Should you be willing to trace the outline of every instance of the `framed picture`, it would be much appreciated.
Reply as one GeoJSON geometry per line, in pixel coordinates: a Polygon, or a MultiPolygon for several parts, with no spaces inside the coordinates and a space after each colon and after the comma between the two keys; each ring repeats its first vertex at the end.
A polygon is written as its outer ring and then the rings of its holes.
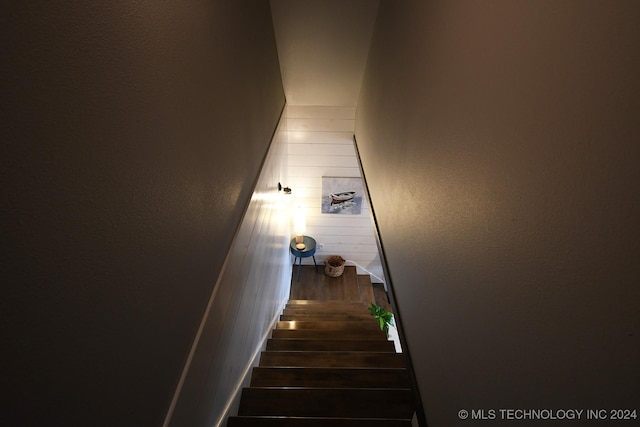
{"type": "Polygon", "coordinates": [[[322,197],[321,212],[327,214],[357,215],[361,214],[363,198],[364,194],[362,178],[356,177],[322,177],[322,197]]]}

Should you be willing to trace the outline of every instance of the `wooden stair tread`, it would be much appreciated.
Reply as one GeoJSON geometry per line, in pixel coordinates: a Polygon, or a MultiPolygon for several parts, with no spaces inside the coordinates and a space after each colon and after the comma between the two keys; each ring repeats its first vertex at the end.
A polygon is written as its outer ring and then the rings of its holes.
{"type": "Polygon", "coordinates": [[[369,312],[321,312],[309,310],[300,311],[285,309],[279,320],[347,320],[375,321],[374,317],[369,312]]]}
{"type": "Polygon", "coordinates": [[[272,338],[267,341],[266,351],[271,351],[362,351],[395,352],[395,348],[393,342],[376,339],[377,340],[357,340],[305,339],[282,339],[272,338]]]}
{"type": "Polygon", "coordinates": [[[360,388],[410,388],[410,378],[405,368],[339,368],[317,367],[255,367],[252,372],[251,387],[299,387],[330,388],[337,387],[360,388]]]}
{"type": "MultiPolygon", "coordinates": [[[[394,346],[367,310],[369,303],[357,302],[307,300],[293,300],[288,303],[267,344],[266,352],[261,352],[259,366],[253,369],[249,388],[243,388],[237,416],[228,417],[227,425],[231,427],[254,426],[268,427],[272,426],[309,427],[332,426],[359,427],[409,427],[415,411],[410,375],[406,368],[405,355],[395,352],[394,346]]],[[[366,288],[367,280],[363,278],[361,286],[366,288]]],[[[362,288],[355,291],[368,295],[362,288]]],[[[355,276],[355,267],[348,274],[355,276]]]]}
{"type": "Polygon", "coordinates": [[[314,417],[399,418],[411,418],[413,414],[413,395],[410,389],[311,388],[292,388],[253,387],[243,388],[238,415],[268,415],[314,417]]]}
{"type": "Polygon", "coordinates": [[[377,339],[386,340],[387,338],[385,333],[377,327],[377,329],[357,330],[339,330],[291,329],[274,329],[272,332],[272,338],[295,338],[318,339],[338,339],[355,340],[364,339],[362,340],[377,339]]]}
{"type": "Polygon", "coordinates": [[[280,316],[288,316],[304,318],[319,317],[325,318],[326,320],[333,319],[340,319],[369,320],[373,320],[374,318],[369,311],[345,311],[325,310],[301,309],[289,309],[285,308],[280,316]]]}
{"type": "Polygon", "coordinates": [[[360,297],[361,301],[371,303],[375,303],[375,297],[371,280],[371,276],[367,274],[362,275],[357,275],[358,287],[360,293],[360,297]]]}
{"type": "Polygon", "coordinates": [[[309,306],[313,305],[316,306],[330,305],[333,306],[342,306],[365,307],[369,304],[359,301],[330,300],[301,299],[299,300],[289,300],[287,303],[288,306],[302,306],[300,305],[309,306]]]}
{"type": "Polygon", "coordinates": [[[368,307],[357,306],[359,307],[349,306],[315,305],[310,305],[292,306],[286,305],[283,310],[283,314],[302,314],[306,313],[317,314],[323,314],[338,313],[355,315],[360,314],[369,314],[368,307]]]}
{"type": "Polygon", "coordinates": [[[379,352],[369,352],[331,351],[266,351],[261,353],[260,362],[260,366],[281,366],[318,367],[322,366],[327,367],[376,367],[403,368],[406,366],[404,357],[401,353],[379,352]]]}
{"type": "Polygon", "coordinates": [[[324,320],[318,321],[310,320],[278,321],[276,324],[276,329],[288,329],[292,330],[299,329],[318,329],[341,330],[356,330],[379,329],[379,326],[373,318],[369,320],[324,320]]]}
{"type": "Polygon", "coordinates": [[[386,291],[385,285],[382,283],[372,283],[373,292],[376,300],[376,303],[381,306],[387,311],[392,312],[392,308],[390,304],[388,295],[386,291]]]}
{"type": "Polygon", "coordinates": [[[411,420],[407,419],[386,419],[364,418],[340,418],[318,417],[289,417],[267,416],[233,416],[228,419],[227,427],[258,427],[262,426],[267,427],[317,427],[332,426],[355,427],[411,427],[411,420]]]}
{"type": "Polygon", "coordinates": [[[328,311],[331,312],[359,313],[368,313],[368,306],[360,305],[346,305],[320,304],[318,305],[286,305],[284,308],[293,311],[300,311],[307,310],[305,311],[324,312],[328,311]]]}

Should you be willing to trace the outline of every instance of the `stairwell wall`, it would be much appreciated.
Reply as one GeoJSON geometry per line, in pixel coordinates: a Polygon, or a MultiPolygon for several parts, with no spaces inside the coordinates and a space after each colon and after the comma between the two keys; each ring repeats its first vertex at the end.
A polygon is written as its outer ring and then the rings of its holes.
{"type": "MultiPolygon", "coordinates": [[[[640,112],[640,4],[636,1],[412,1],[382,0],[356,115],[356,136],[400,314],[430,427],[463,425],[474,422],[457,416],[460,410],[591,408],[635,407],[640,400],[640,318],[638,314],[640,265],[639,191],[640,112]]],[[[498,413],[492,425],[511,424],[498,413]]],[[[520,421],[520,425],[539,425],[540,421],[520,421]]]]}
{"type": "Polygon", "coordinates": [[[252,366],[257,363],[259,355],[289,296],[292,265],[288,253],[290,226],[289,211],[282,191],[278,191],[277,182],[286,182],[287,148],[286,120],[281,120],[266,158],[249,205],[241,223],[211,297],[191,358],[185,368],[184,379],[176,395],[175,408],[165,424],[178,427],[186,425],[219,426],[224,423],[227,415],[234,412],[243,385],[247,385],[252,366]]]}
{"type": "MultiPolygon", "coordinates": [[[[204,312],[254,185],[285,101],[268,1],[140,1],[132,2],[4,2],[0,22],[2,53],[0,111],[3,121],[0,137],[4,144],[1,161],[2,269],[3,296],[0,300],[4,368],[2,425],[67,425],[158,426],[164,419],[204,312]]],[[[268,314],[242,305],[243,322],[259,321],[268,314]]],[[[252,245],[278,244],[250,241],[252,245]]]]}

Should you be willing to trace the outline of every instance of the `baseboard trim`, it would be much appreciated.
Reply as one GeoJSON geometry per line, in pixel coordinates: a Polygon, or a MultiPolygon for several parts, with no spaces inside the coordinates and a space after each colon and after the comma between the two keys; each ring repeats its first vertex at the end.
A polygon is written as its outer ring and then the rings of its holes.
{"type": "Polygon", "coordinates": [[[261,353],[266,346],[266,343],[276,325],[281,313],[286,305],[286,300],[277,311],[275,316],[266,331],[261,340],[259,345],[252,356],[244,370],[239,380],[235,386],[228,399],[222,412],[218,417],[213,425],[215,427],[220,427],[229,416],[229,412],[240,391],[241,391],[245,382],[253,367],[257,366],[257,362],[261,353]]]}
{"type": "MultiPolygon", "coordinates": [[[[244,222],[251,202],[251,197],[245,205],[239,222],[234,232],[232,239],[213,287],[204,313],[201,320],[187,357],[163,422],[162,427],[169,427],[176,407],[190,368],[213,304],[231,259],[233,249],[236,244],[242,226],[244,222]]],[[[281,110],[279,119],[272,133],[270,141],[259,168],[258,173],[253,183],[251,193],[252,197],[255,192],[266,161],[272,148],[278,130],[282,124],[287,105],[285,100],[281,110]]],[[[269,332],[274,327],[270,327],[269,332]]]]}
{"type": "Polygon", "coordinates": [[[221,270],[214,287],[198,329],[186,361],[169,407],[163,423],[163,427],[169,427],[170,423],[189,371],[193,359],[208,317],[210,313],[212,305],[218,291],[220,283],[223,277],[230,258],[230,251],[229,251],[223,263],[221,270]]]}
{"type": "Polygon", "coordinates": [[[351,264],[356,267],[362,270],[371,276],[378,280],[378,283],[382,283],[384,286],[386,292],[386,283],[384,279],[378,276],[359,264],[352,260],[346,260],[346,262],[351,264]]]}

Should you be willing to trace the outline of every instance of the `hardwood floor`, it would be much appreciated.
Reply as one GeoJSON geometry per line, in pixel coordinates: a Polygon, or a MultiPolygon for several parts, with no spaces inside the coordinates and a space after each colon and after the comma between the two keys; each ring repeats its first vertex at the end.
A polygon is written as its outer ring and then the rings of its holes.
{"type": "Polygon", "coordinates": [[[336,278],[328,276],[324,273],[324,265],[319,265],[316,272],[315,266],[303,265],[300,274],[300,281],[297,280],[298,268],[297,264],[293,269],[291,283],[290,300],[307,300],[360,302],[367,305],[374,301],[390,312],[391,310],[386,293],[383,286],[379,284],[372,285],[369,275],[358,275],[354,266],[347,266],[342,276],[336,278]]]}

